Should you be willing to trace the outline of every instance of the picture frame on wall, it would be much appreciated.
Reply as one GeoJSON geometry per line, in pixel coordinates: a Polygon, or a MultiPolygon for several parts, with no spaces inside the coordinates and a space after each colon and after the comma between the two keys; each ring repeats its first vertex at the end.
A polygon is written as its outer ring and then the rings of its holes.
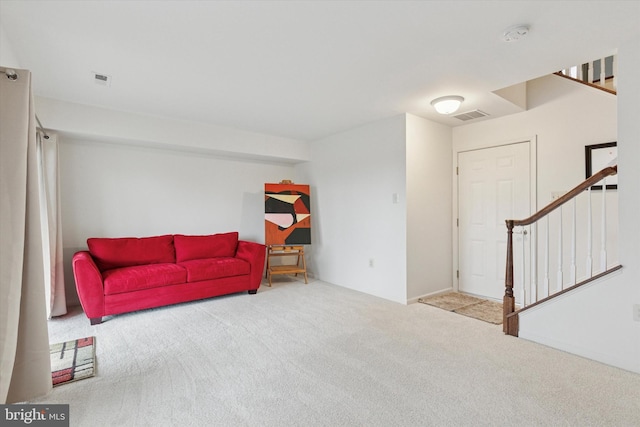
{"type": "MultiPolygon", "coordinates": [[[[590,145],[585,146],[585,162],[586,178],[590,177],[594,174],[607,167],[617,164],[617,142],[610,142],[606,143],[590,145]]],[[[606,189],[617,189],[618,179],[617,175],[613,175],[606,178],[606,189]]],[[[603,185],[595,185],[590,188],[593,190],[601,190],[603,185]]]]}

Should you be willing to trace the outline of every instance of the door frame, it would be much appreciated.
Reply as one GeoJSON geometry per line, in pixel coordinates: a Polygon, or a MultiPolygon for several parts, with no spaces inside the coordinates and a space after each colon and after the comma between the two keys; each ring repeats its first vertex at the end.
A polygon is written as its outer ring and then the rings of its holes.
{"type": "MultiPolygon", "coordinates": [[[[537,212],[537,134],[531,137],[521,138],[500,142],[482,142],[467,144],[463,147],[454,147],[453,160],[453,174],[452,178],[453,182],[452,188],[454,193],[452,199],[452,222],[453,226],[452,241],[452,257],[453,263],[452,267],[453,291],[459,292],[459,276],[458,274],[460,262],[459,243],[459,228],[458,224],[459,212],[459,206],[458,199],[459,195],[458,170],[458,157],[460,153],[493,148],[521,143],[529,143],[529,158],[530,166],[529,170],[530,210],[530,214],[537,212]]],[[[535,240],[533,235],[531,235],[531,250],[537,250],[535,240]]]]}

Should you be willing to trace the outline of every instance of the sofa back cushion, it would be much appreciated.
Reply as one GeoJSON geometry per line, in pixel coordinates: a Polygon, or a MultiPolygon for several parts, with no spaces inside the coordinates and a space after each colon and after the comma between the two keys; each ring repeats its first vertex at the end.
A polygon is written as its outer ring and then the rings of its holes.
{"type": "Polygon", "coordinates": [[[174,240],[177,262],[181,262],[190,260],[223,257],[234,257],[236,253],[238,242],[238,232],[230,232],[211,235],[174,235],[174,240]]]}
{"type": "Polygon", "coordinates": [[[172,235],[159,236],[139,238],[90,238],[87,240],[88,248],[98,267],[102,271],[117,268],[148,264],[171,263],[175,263],[176,261],[172,235]]]}

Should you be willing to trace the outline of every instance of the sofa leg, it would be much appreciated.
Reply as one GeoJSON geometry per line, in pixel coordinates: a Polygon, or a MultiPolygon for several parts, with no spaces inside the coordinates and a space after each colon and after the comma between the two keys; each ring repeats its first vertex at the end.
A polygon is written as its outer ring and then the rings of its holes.
{"type": "Polygon", "coordinates": [[[255,294],[257,293],[257,289],[252,289],[254,290],[248,290],[248,294],[255,294]]]}
{"type": "Polygon", "coordinates": [[[93,325],[101,324],[102,322],[102,317],[97,317],[99,318],[90,318],[90,324],[93,325]]]}

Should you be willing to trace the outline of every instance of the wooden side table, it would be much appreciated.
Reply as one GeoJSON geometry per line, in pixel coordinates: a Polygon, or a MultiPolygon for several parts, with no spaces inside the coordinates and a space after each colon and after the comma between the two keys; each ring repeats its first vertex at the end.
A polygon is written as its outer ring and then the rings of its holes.
{"type": "Polygon", "coordinates": [[[305,284],[308,284],[306,265],[304,254],[304,246],[288,246],[270,245],[267,249],[266,272],[266,277],[268,280],[268,286],[272,287],[271,279],[273,275],[292,274],[296,276],[299,273],[304,274],[305,284]],[[296,263],[294,264],[272,265],[271,258],[282,257],[284,256],[291,257],[296,256],[296,263]]]}

